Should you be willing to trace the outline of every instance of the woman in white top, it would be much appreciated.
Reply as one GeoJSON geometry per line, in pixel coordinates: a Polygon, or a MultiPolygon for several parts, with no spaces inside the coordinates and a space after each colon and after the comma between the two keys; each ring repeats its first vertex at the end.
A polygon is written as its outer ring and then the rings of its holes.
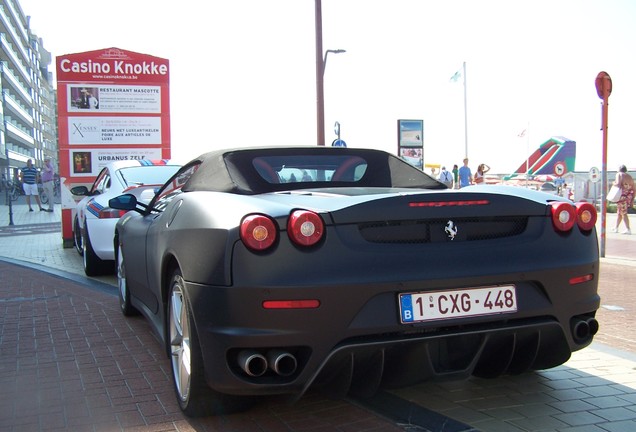
{"type": "Polygon", "coordinates": [[[484,182],[484,177],[485,173],[489,171],[490,167],[488,165],[481,163],[478,167],[474,177],[474,181],[476,184],[480,184],[484,182]]]}

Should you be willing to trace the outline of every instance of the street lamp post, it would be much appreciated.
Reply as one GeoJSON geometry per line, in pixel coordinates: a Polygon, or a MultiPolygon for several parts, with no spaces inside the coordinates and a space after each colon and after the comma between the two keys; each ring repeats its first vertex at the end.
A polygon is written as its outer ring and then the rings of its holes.
{"type": "Polygon", "coordinates": [[[317,146],[325,146],[324,117],[324,73],[328,54],[331,53],[337,54],[346,52],[345,50],[339,49],[326,51],[323,58],[322,33],[322,23],[321,0],[315,0],[316,53],[316,80],[317,102],[317,146]]]}
{"type": "Polygon", "coordinates": [[[327,50],[325,53],[323,61],[323,69],[322,73],[324,78],[324,72],[326,68],[327,58],[329,53],[340,54],[340,53],[344,53],[347,51],[343,49],[338,49],[334,50],[327,50]]]}
{"type": "Polygon", "coordinates": [[[324,119],[324,76],[328,55],[330,53],[338,54],[346,52],[344,49],[336,49],[334,50],[330,49],[325,51],[324,58],[320,58],[320,65],[317,69],[317,129],[318,127],[317,144],[320,146],[325,146],[324,119]]]}

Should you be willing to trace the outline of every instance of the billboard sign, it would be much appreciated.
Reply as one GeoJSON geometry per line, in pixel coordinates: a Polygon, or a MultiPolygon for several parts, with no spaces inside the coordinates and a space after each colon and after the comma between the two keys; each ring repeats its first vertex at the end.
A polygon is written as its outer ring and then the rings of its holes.
{"type": "MultiPolygon", "coordinates": [[[[154,159],[167,159],[171,158],[169,94],[169,60],[116,48],[107,48],[98,50],[57,56],[58,135],[61,187],[68,190],[76,184],[90,185],[107,162],[117,160],[154,159]]],[[[62,203],[62,233],[65,246],[72,247],[72,211],[75,203],[67,200],[62,203]]]]}
{"type": "Polygon", "coordinates": [[[423,135],[423,120],[398,120],[398,156],[410,164],[422,170],[424,166],[423,135]]]}

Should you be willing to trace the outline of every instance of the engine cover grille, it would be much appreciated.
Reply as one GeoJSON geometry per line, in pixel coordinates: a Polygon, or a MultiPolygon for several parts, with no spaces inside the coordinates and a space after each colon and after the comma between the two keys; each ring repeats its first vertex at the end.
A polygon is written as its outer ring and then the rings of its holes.
{"type": "Polygon", "coordinates": [[[482,217],[478,218],[467,218],[420,220],[389,221],[358,224],[359,232],[365,240],[372,243],[429,243],[453,241],[479,241],[497,239],[519,235],[525,231],[528,221],[528,217],[497,217],[487,218],[482,217]]]}

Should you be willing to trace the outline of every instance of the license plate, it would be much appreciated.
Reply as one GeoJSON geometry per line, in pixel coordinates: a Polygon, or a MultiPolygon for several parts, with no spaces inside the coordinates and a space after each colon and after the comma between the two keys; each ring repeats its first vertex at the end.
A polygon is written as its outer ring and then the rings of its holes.
{"type": "Polygon", "coordinates": [[[514,285],[481,287],[435,292],[406,293],[399,295],[399,304],[402,323],[413,323],[466,317],[512,313],[517,311],[516,289],[514,285]]]}

